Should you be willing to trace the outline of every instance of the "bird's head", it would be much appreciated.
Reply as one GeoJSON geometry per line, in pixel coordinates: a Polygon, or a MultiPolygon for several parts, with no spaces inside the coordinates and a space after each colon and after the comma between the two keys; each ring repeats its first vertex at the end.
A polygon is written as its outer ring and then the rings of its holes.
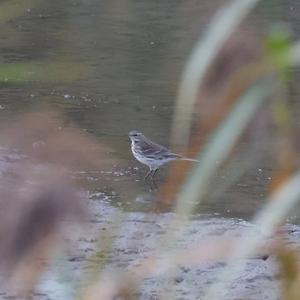
{"type": "Polygon", "coordinates": [[[135,130],[131,130],[133,131],[130,131],[128,135],[129,135],[129,138],[133,141],[138,141],[145,136],[141,133],[135,130]]]}

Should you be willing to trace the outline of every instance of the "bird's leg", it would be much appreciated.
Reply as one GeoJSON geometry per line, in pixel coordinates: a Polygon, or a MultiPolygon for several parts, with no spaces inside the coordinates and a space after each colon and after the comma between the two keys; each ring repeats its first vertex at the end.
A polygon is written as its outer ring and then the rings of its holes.
{"type": "Polygon", "coordinates": [[[146,174],[144,178],[145,181],[150,175],[150,173],[151,175],[153,170],[151,168],[146,174]]]}
{"type": "Polygon", "coordinates": [[[151,190],[149,191],[154,192],[158,190],[158,187],[155,181],[156,180],[152,180],[148,183],[150,183],[150,186],[151,190]]]}
{"type": "Polygon", "coordinates": [[[153,182],[154,178],[154,177],[158,170],[158,168],[156,169],[154,169],[151,175],[151,179],[153,182]]]}

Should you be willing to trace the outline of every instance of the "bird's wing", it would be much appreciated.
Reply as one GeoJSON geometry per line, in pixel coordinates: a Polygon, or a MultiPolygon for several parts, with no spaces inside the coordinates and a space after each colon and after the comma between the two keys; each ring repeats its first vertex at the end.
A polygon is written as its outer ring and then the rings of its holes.
{"type": "Polygon", "coordinates": [[[182,156],[173,153],[167,148],[152,141],[148,139],[147,140],[145,139],[141,145],[140,144],[141,149],[146,157],[151,158],[157,159],[164,158],[172,158],[177,159],[175,158],[179,158],[182,156]]]}

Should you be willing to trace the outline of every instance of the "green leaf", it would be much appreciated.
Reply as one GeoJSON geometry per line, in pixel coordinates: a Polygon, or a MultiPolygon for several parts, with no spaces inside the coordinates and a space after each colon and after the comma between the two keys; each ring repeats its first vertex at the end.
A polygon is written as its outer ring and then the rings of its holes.
{"type": "Polygon", "coordinates": [[[46,81],[44,82],[50,81],[54,82],[58,81],[71,82],[79,79],[83,76],[85,76],[89,69],[85,64],[77,63],[68,63],[55,62],[51,63],[20,63],[0,64],[0,82],[5,82],[12,83],[19,82],[46,81]]]}
{"type": "Polygon", "coordinates": [[[269,35],[267,38],[266,43],[267,54],[271,61],[273,63],[280,69],[284,72],[290,64],[290,50],[292,46],[292,42],[291,33],[289,29],[286,25],[282,24],[278,24],[273,26],[269,35]]]}

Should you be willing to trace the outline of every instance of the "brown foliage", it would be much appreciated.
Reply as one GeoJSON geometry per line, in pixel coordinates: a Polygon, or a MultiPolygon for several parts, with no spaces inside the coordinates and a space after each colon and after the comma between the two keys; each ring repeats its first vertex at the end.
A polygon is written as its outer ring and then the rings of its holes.
{"type": "Polygon", "coordinates": [[[72,171],[84,166],[99,167],[103,160],[106,149],[101,147],[84,132],[78,129],[64,126],[64,121],[58,114],[51,112],[36,112],[21,117],[17,117],[10,123],[2,124],[0,157],[1,170],[0,199],[0,273],[4,279],[14,279],[18,281],[20,287],[26,291],[32,288],[38,277],[55,249],[61,244],[63,223],[77,224],[84,220],[87,213],[85,206],[85,199],[72,178],[72,171]]]}
{"type": "MultiPolygon", "coordinates": [[[[240,97],[257,81],[271,72],[272,68],[263,61],[263,53],[261,44],[253,34],[246,34],[242,30],[233,34],[222,49],[209,70],[202,85],[198,95],[198,99],[196,107],[197,115],[196,121],[194,125],[194,129],[191,134],[190,143],[184,155],[190,157],[194,157],[199,153],[204,142],[208,137],[222,122],[240,97]]],[[[191,164],[186,162],[180,162],[180,164],[175,164],[171,169],[169,178],[166,185],[162,188],[158,210],[171,204],[177,191],[177,189],[182,183],[191,164]]]]}

